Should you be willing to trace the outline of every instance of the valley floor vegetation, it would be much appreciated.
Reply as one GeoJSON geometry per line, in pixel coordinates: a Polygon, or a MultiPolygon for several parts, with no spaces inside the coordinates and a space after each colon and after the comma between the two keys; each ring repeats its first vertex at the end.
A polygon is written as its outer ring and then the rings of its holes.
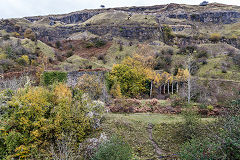
{"type": "Polygon", "coordinates": [[[137,62],[127,64],[133,59],[129,58],[122,64],[116,65],[110,73],[106,75],[107,83],[110,83],[109,94],[118,99],[112,100],[102,98],[104,87],[97,76],[86,74],[78,79],[77,83],[74,87],[67,84],[67,75],[63,72],[44,72],[41,76],[40,84],[36,86],[31,79],[27,77],[22,79],[21,85],[1,90],[0,95],[1,106],[0,141],[0,159],[62,159],[123,160],[158,159],[161,157],[165,159],[172,159],[177,158],[187,160],[204,159],[202,160],[217,159],[239,159],[240,153],[239,147],[240,131],[239,127],[240,123],[239,115],[240,111],[240,101],[237,99],[230,102],[221,110],[216,110],[215,106],[196,103],[187,103],[186,99],[176,96],[166,100],[149,99],[129,99],[132,97],[139,97],[138,93],[149,94],[148,88],[144,88],[148,82],[145,75],[144,68],[137,72],[135,68],[129,68],[139,63],[137,62]],[[129,84],[136,83],[135,88],[131,88],[129,84]],[[132,72],[128,74],[122,74],[125,72],[132,72]],[[133,78],[124,78],[124,76],[128,76],[133,78]],[[209,113],[215,113],[211,117],[209,113]],[[118,77],[118,73],[123,75],[118,77]],[[116,113],[108,113],[112,111],[116,113]]]}

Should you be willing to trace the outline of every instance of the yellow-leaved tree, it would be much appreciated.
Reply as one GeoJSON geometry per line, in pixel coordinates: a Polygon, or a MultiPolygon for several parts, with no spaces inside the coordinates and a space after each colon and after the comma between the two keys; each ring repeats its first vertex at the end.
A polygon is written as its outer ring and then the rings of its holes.
{"type": "MultiPolygon", "coordinates": [[[[149,83],[155,78],[156,74],[151,67],[145,60],[143,56],[135,55],[132,57],[127,57],[123,60],[121,64],[115,64],[113,67],[112,71],[108,74],[107,79],[109,87],[112,93],[113,92],[114,92],[112,87],[117,85],[113,85],[116,83],[119,83],[121,89],[121,93],[123,96],[130,97],[134,97],[139,96],[148,92],[149,92],[149,83]]],[[[113,87],[116,88],[118,87],[113,87]]]]}
{"type": "Polygon", "coordinates": [[[72,134],[76,137],[72,145],[77,146],[84,138],[91,128],[90,117],[86,116],[88,108],[91,104],[83,103],[81,96],[77,96],[76,92],[73,94],[71,89],[65,84],[59,83],[61,84],[55,84],[51,89],[43,87],[27,87],[17,91],[8,103],[8,108],[6,120],[1,125],[0,139],[4,141],[0,146],[1,150],[0,157],[5,159],[31,159],[33,158],[30,156],[40,154],[47,154],[50,146],[55,145],[56,141],[61,140],[63,136],[72,134]],[[4,157],[2,154],[4,151],[4,157]]]}
{"type": "Polygon", "coordinates": [[[176,77],[175,77],[177,81],[186,82],[188,79],[190,75],[188,69],[183,69],[179,68],[177,73],[176,77]]]}

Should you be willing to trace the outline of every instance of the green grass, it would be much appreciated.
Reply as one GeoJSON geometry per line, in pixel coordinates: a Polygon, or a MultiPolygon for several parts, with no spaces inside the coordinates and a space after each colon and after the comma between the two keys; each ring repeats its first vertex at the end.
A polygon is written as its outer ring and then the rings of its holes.
{"type": "MultiPolygon", "coordinates": [[[[209,55],[209,57],[207,60],[207,64],[204,64],[204,66],[201,62],[199,65],[199,69],[196,75],[200,77],[201,78],[217,79],[232,80],[239,81],[240,79],[239,67],[236,66],[233,62],[232,58],[225,54],[228,53],[228,49],[232,49],[236,52],[240,51],[239,50],[229,45],[220,43],[216,43],[218,44],[206,44],[198,45],[198,47],[204,50],[206,50],[209,55]],[[227,64],[227,66],[225,66],[227,73],[223,73],[222,70],[222,64],[227,64]]],[[[186,57],[187,56],[183,55],[176,54],[172,56],[172,61],[171,68],[172,72],[174,68],[182,64],[184,67],[186,62],[186,57]]]]}
{"type": "MultiPolygon", "coordinates": [[[[103,122],[103,126],[102,131],[106,133],[106,134],[110,136],[116,134],[121,136],[126,141],[130,144],[134,151],[134,154],[141,159],[157,159],[155,155],[153,147],[149,139],[149,135],[146,128],[147,128],[148,123],[154,124],[153,133],[154,140],[158,143],[160,148],[164,150],[166,154],[177,153],[179,146],[184,142],[178,134],[178,131],[182,128],[180,128],[184,118],[180,115],[176,115],[156,114],[149,113],[127,114],[117,114],[107,113],[105,117],[106,117],[105,121],[103,122]]],[[[214,121],[214,118],[202,118],[202,122],[210,122],[214,121]]]]}
{"type": "Polygon", "coordinates": [[[197,74],[199,76],[205,78],[222,79],[231,80],[235,80],[239,81],[240,79],[240,75],[238,67],[235,66],[230,58],[226,56],[221,56],[221,55],[215,58],[211,58],[206,61],[209,62],[205,65],[201,65],[199,70],[197,74]],[[230,64],[230,67],[227,67],[227,73],[223,73],[222,70],[222,66],[221,68],[222,63],[226,63],[225,62],[230,64]]]}
{"type": "Polygon", "coordinates": [[[179,148],[184,142],[184,141],[178,133],[179,133],[181,129],[180,125],[182,124],[178,123],[174,123],[170,124],[162,123],[163,124],[158,124],[154,126],[153,132],[153,136],[156,142],[161,148],[165,153],[171,155],[171,154],[175,154],[178,152],[179,148]]]}
{"type": "Polygon", "coordinates": [[[116,114],[107,114],[106,119],[103,124],[102,129],[108,136],[116,135],[120,135],[126,142],[128,142],[133,149],[134,150],[134,154],[141,159],[153,159],[154,157],[154,149],[148,136],[149,136],[147,130],[146,131],[147,124],[139,121],[133,121],[131,120],[116,114]]]}
{"type": "Polygon", "coordinates": [[[13,37],[10,37],[10,40],[6,42],[4,42],[0,45],[2,45],[2,49],[0,49],[0,53],[3,53],[3,50],[4,46],[14,46],[18,45],[18,43],[24,48],[28,51],[30,51],[30,53],[35,53],[37,47],[38,49],[39,47],[40,52],[44,54],[46,57],[50,57],[54,59],[55,59],[55,56],[54,49],[46,44],[38,40],[37,42],[32,41],[29,39],[21,39],[13,37]]]}
{"type": "Polygon", "coordinates": [[[130,121],[134,121],[143,123],[147,124],[150,123],[154,124],[165,123],[171,123],[182,122],[183,120],[181,116],[175,115],[156,114],[154,114],[156,113],[138,113],[134,114],[111,114],[107,115],[108,117],[116,119],[124,119],[130,121]]]}
{"type": "MultiPolygon", "coordinates": [[[[137,54],[145,57],[152,56],[154,57],[156,51],[161,52],[161,50],[166,50],[171,48],[172,49],[176,52],[176,49],[172,47],[165,45],[155,46],[146,44],[138,45],[135,44],[135,42],[133,46],[127,45],[130,41],[118,38],[115,38],[111,46],[107,51],[105,57],[106,63],[103,63],[102,60],[98,60],[96,59],[92,61],[102,65],[109,67],[107,68],[112,68],[113,64],[119,64],[125,57],[130,56],[130,57],[134,55],[135,54],[137,54]],[[124,43],[125,45],[122,46],[123,48],[122,52],[121,50],[120,52],[120,46],[118,43],[118,41],[120,41],[124,43]]],[[[159,43],[161,43],[160,41],[159,43]]]]}
{"type": "MultiPolygon", "coordinates": [[[[160,124],[162,123],[167,124],[171,124],[176,123],[183,122],[183,117],[180,115],[165,114],[151,113],[136,113],[134,114],[107,114],[106,116],[113,119],[124,119],[130,121],[134,121],[143,123],[147,124],[149,123],[156,124],[160,124]]],[[[202,118],[203,122],[206,121],[212,121],[215,119],[213,118],[202,118]]]]}
{"type": "Polygon", "coordinates": [[[184,67],[186,60],[186,56],[177,54],[176,54],[172,56],[172,65],[171,65],[173,69],[175,66],[183,65],[184,67]]]}
{"type": "Polygon", "coordinates": [[[94,16],[85,22],[81,24],[86,25],[86,24],[97,25],[110,25],[127,24],[131,24],[152,25],[157,25],[157,23],[154,16],[150,15],[136,14],[132,15],[128,20],[129,14],[122,12],[105,12],[107,13],[102,13],[95,16],[94,16]]]}
{"type": "Polygon", "coordinates": [[[240,36],[240,23],[234,23],[236,24],[226,25],[225,24],[224,30],[221,32],[225,35],[231,37],[233,35],[240,36]]]}
{"type": "Polygon", "coordinates": [[[198,47],[202,49],[207,51],[207,52],[210,56],[217,55],[224,55],[224,54],[229,52],[229,49],[231,49],[235,51],[235,52],[239,52],[239,49],[236,48],[228,44],[224,43],[218,43],[214,44],[210,43],[205,43],[207,44],[199,44],[198,47]]]}
{"type": "Polygon", "coordinates": [[[5,36],[3,35],[9,34],[4,30],[0,30],[0,35],[5,36]]]}
{"type": "Polygon", "coordinates": [[[26,48],[31,50],[32,53],[34,53],[36,48],[38,48],[36,47],[40,48],[40,50],[45,56],[50,57],[54,59],[55,54],[54,53],[54,49],[42,42],[38,40],[36,44],[34,44],[36,43],[28,39],[25,39],[21,40],[21,42],[22,46],[26,48]]]}
{"type": "Polygon", "coordinates": [[[95,38],[98,38],[99,36],[93,34],[87,31],[83,32],[79,32],[75,33],[68,37],[70,38],[67,39],[74,40],[87,40],[95,38]]]}
{"type": "Polygon", "coordinates": [[[135,52],[136,54],[137,46],[135,45],[131,46],[127,46],[125,45],[124,44],[123,49],[121,52],[119,48],[120,45],[115,42],[111,45],[111,46],[106,53],[105,57],[106,61],[105,65],[101,60],[97,60],[97,59],[93,62],[95,62],[99,64],[101,64],[108,67],[108,68],[112,68],[113,64],[117,64],[121,63],[121,62],[124,58],[128,56],[132,56],[135,52]]]}
{"type": "Polygon", "coordinates": [[[63,70],[72,71],[76,71],[80,69],[84,69],[90,66],[92,66],[93,70],[95,68],[103,68],[104,66],[90,61],[87,59],[81,58],[80,56],[74,55],[68,58],[63,62],[59,64],[59,67],[63,70]]]}

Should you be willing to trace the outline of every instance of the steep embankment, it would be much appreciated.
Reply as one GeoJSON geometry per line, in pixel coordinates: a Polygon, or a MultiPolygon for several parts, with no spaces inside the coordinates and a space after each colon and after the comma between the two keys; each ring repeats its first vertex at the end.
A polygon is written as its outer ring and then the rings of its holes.
{"type": "Polygon", "coordinates": [[[143,7],[112,8],[108,9],[85,10],[62,15],[52,15],[46,16],[28,17],[20,19],[3,20],[0,26],[0,30],[5,30],[8,32],[12,32],[16,31],[16,24],[23,28],[30,27],[38,34],[38,38],[47,41],[52,41],[63,38],[67,38],[75,33],[87,31],[100,36],[104,36],[105,38],[122,37],[128,39],[136,39],[141,41],[154,40],[159,40],[159,26],[166,24],[171,26],[174,32],[182,35],[191,36],[202,34],[206,36],[215,32],[223,32],[225,25],[230,31],[222,33],[230,36],[231,30],[238,35],[238,28],[229,27],[229,24],[234,24],[239,22],[240,14],[240,10],[238,6],[231,6],[214,3],[207,6],[197,6],[174,4],[143,7]],[[205,28],[209,28],[206,31],[205,28]]]}
{"type": "MultiPolygon", "coordinates": [[[[55,15],[28,17],[17,19],[9,19],[0,21],[0,35],[3,37],[8,34],[22,39],[27,28],[31,28],[36,34],[37,39],[42,41],[41,44],[54,46],[54,53],[51,53],[53,60],[57,60],[54,64],[56,68],[67,70],[76,70],[80,68],[93,68],[100,67],[111,68],[113,64],[119,63],[127,56],[131,56],[137,54],[147,57],[152,56],[156,61],[155,69],[160,70],[165,70],[172,73],[179,67],[184,64],[186,56],[179,54],[181,48],[190,45],[196,46],[199,51],[206,51],[208,55],[198,58],[197,62],[198,68],[196,75],[206,78],[228,79],[239,80],[239,73],[236,58],[229,55],[233,53],[238,53],[240,30],[239,32],[240,7],[213,3],[206,6],[176,4],[136,7],[111,8],[105,9],[86,10],[60,15],[55,15]],[[169,32],[167,26],[171,27],[172,32],[169,32]],[[55,44],[58,40],[60,47],[55,44]]],[[[41,52],[48,55],[50,50],[45,48],[52,48],[37,46],[29,42],[28,46],[33,49],[40,48],[41,52]]],[[[31,55],[30,59],[35,59],[31,55]]]]}

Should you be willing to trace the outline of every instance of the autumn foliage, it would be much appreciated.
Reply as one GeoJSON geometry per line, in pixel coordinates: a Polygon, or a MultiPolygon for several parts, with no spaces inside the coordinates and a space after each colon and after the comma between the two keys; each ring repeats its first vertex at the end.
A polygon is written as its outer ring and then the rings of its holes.
{"type": "Polygon", "coordinates": [[[188,78],[189,74],[188,70],[180,69],[179,68],[176,77],[171,74],[167,72],[157,73],[151,68],[153,68],[152,61],[150,61],[142,56],[138,55],[134,55],[133,57],[127,57],[123,60],[121,64],[118,64],[114,65],[112,71],[108,74],[107,79],[109,85],[110,93],[111,93],[113,97],[117,98],[123,96],[121,95],[128,97],[136,97],[149,92],[149,85],[151,81],[152,81],[154,85],[159,86],[162,84],[170,83],[170,84],[177,81],[185,82],[188,78]]]}
{"type": "Polygon", "coordinates": [[[86,116],[87,111],[86,107],[87,103],[83,103],[82,94],[80,91],[73,93],[71,89],[64,84],[60,83],[60,84],[53,86],[49,89],[44,87],[28,87],[18,90],[7,103],[6,111],[4,120],[1,121],[0,144],[0,157],[23,159],[36,158],[31,156],[36,155],[46,155],[50,146],[54,146],[57,140],[61,140],[64,135],[75,135],[75,145],[77,146],[89,132],[91,128],[90,122],[90,118],[86,116]]]}
{"type": "Polygon", "coordinates": [[[33,40],[31,41],[35,41],[36,40],[36,36],[34,32],[33,32],[31,28],[29,28],[25,30],[24,34],[24,38],[27,38],[33,40]]]}
{"type": "Polygon", "coordinates": [[[152,77],[153,72],[151,68],[150,68],[143,62],[143,58],[141,56],[135,55],[133,58],[129,57],[125,58],[121,64],[118,64],[114,65],[112,70],[109,74],[107,78],[110,90],[111,90],[112,94],[118,95],[119,96],[121,95],[129,97],[134,97],[138,96],[142,93],[146,92],[147,90],[147,85],[149,81],[152,77]],[[121,89],[121,93],[118,91],[114,91],[115,88],[115,90],[119,90],[118,84],[119,84],[121,89]]]}

